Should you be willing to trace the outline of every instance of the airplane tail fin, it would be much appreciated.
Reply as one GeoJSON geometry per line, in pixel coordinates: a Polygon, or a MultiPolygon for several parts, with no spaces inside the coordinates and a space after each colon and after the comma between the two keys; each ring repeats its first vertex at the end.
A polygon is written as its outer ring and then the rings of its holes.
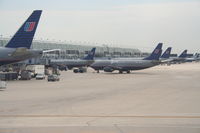
{"type": "Polygon", "coordinates": [[[95,52],[96,48],[92,48],[92,49],[88,54],[87,56],[82,59],[86,60],[93,60],[95,55],[95,52]]]}
{"type": "Polygon", "coordinates": [[[187,50],[184,50],[179,56],[179,58],[186,58],[187,56],[187,50]]]}
{"type": "Polygon", "coordinates": [[[159,43],[152,53],[151,54],[151,55],[143,59],[146,60],[159,60],[160,57],[162,52],[162,47],[163,43],[159,43]]]}
{"type": "Polygon", "coordinates": [[[34,35],[40,18],[42,11],[43,10],[35,10],[24,23],[15,34],[8,43],[5,47],[12,48],[17,48],[21,47],[28,48],[28,50],[31,46],[34,35]]]}
{"type": "Polygon", "coordinates": [[[169,46],[163,54],[162,54],[161,58],[169,59],[168,58],[170,57],[171,51],[172,48],[170,47],[169,46]]]}

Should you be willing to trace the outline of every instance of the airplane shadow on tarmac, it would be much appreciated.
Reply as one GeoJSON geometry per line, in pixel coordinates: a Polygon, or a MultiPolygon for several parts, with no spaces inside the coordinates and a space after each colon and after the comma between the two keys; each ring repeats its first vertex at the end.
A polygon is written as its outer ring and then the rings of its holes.
{"type": "Polygon", "coordinates": [[[113,73],[98,73],[100,74],[113,75],[158,75],[156,73],[144,72],[138,72],[124,73],[126,72],[122,73],[118,73],[117,72],[113,73]]]}

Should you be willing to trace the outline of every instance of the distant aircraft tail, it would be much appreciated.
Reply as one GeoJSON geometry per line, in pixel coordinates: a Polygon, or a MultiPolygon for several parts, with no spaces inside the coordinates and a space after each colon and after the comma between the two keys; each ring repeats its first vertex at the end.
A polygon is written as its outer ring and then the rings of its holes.
{"type": "Polygon", "coordinates": [[[168,58],[170,57],[171,51],[172,48],[170,47],[169,46],[163,54],[162,54],[161,58],[169,59],[168,58]]]}
{"type": "Polygon", "coordinates": [[[31,46],[34,35],[40,18],[42,11],[43,10],[35,10],[30,16],[24,23],[11,39],[5,47],[12,48],[17,48],[21,47],[28,48],[28,50],[31,46]]]}
{"type": "Polygon", "coordinates": [[[184,50],[179,56],[179,58],[186,58],[187,56],[187,50],[184,50]]]}
{"type": "Polygon", "coordinates": [[[87,56],[82,59],[86,60],[93,60],[95,55],[95,52],[96,48],[92,48],[92,49],[88,54],[87,56]]]}
{"type": "Polygon", "coordinates": [[[143,59],[146,60],[159,60],[160,57],[162,52],[162,47],[163,43],[159,43],[152,53],[151,54],[151,55],[143,59]]]}

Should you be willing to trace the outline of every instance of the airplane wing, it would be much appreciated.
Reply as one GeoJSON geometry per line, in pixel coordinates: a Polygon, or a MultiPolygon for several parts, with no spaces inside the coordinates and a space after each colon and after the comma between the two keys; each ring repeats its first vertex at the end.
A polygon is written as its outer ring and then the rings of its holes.
{"type": "Polygon", "coordinates": [[[175,59],[168,59],[164,60],[161,60],[161,63],[167,63],[173,61],[175,59]]]}

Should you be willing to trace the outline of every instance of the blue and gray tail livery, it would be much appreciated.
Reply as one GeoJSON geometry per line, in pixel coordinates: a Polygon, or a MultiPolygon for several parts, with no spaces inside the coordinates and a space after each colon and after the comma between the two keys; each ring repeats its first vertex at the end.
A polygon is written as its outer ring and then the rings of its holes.
{"type": "Polygon", "coordinates": [[[146,60],[159,60],[160,57],[162,52],[162,47],[163,43],[159,43],[152,53],[151,54],[151,55],[143,59],[146,60]]]}
{"type": "Polygon", "coordinates": [[[185,50],[180,54],[179,58],[186,58],[187,56],[187,50],[185,50]]]}
{"type": "Polygon", "coordinates": [[[170,47],[169,46],[163,54],[162,54],[161,58],[169,59],[168,58],[170,57],[171,51],[172,48],[170,47]]]}
{"type": "Polygon", "coordinates": [[[12,48],[17,48],[21,47],[28,48],[28,50],[31,46],[34,35],[40,18],[42,11],[40,10],[35,10],[30,16],[24,23],[11,39],[5,47],[12,48]]]}
{"type": "Polygon", "coordinates": [[[82,59],[86,60],[93,60],[95,55],[95,52],[96,48],[92,48],[91,52],[90,50],[87,56],[82,59]]]}

